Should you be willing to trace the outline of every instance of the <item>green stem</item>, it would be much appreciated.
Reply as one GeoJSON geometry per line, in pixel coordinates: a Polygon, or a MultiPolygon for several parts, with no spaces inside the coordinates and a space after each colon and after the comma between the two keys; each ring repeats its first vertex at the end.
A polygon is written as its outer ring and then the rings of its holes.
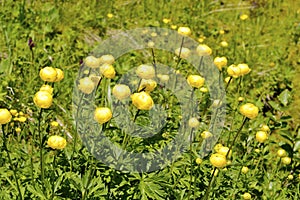
{"type": "Polygon", "coordinates": [[[43,135],[41,131],[41,127],[42,113],[43,109],[41,107],[39,111],[38,122],[38,129],[39,139],[40,155],[40,163],[41,177],[42,185],[43,185],[42,187],[44,188],[44,166],[43,159],[44,161],[43,154],[43,135]]]}
{"type": "Polygon", "coordinates": [[[13,171],[13,176],[15,180],[17,187],[18,192],[19,194],[18,199],[22,200],[23,199],[18,180],[16,169],[13,164],[12,161],[10,153],[7,147],[7,142],[6,137],[7,137],[5,133],[4,126],[2,125],[3,141],[3,147],[6,152],[8,156],[9,163],[13,171]]]}
{"type": "Polygon", "coordinates": [[[211,175],[209,184],[205,193],[205,195],[203,199],[203,200],[207,200],[209,197],[210,190],[212,186],[213,180],[214,182],[215,176],[214,175],[217,169],[215,166],[211,175]]]}
{"type": "Polygon", "coordinates": [[[192,184],[193,168],[193,158],[192,143],[192,137],[194,128],[192,128],[190,135],[190,160],[191,164],[190,165],[191,168],[189,169],[191,170],[190,175],[190,182],[189,186],[188,199],[190,199],[192,191],[192,184]]]}

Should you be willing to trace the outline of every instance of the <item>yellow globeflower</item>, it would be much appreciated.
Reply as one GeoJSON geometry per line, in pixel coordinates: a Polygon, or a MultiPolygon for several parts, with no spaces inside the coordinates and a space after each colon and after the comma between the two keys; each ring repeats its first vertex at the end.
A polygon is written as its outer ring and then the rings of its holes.
{"type": "Polygon", "coordinates": [[[177,25],[171,25],[171,29],[175,30],[176,28],[177,30],[177,25]]]}
{"type": "Polygon", "coordinates": [[[11,121],[12,116],[10,112],[5,108],[1,108],[0,111],[0,122],[1,126],[3,124],[5,124],[11,121]]]}
{"type": "Polygon", "coordinates": [[[255,119],[253,118],[257,117],[259,111],[258,106],[257,108],[254,104],[250,103],[247,103],[243,105],[240,108],[240,110],[241,114],[250,119],[255,119]]]}
{"type": "Polygon", "coordinates": [[[250,200],[251,198],[251,194],[247,192],[243,194],[243,199],[246,200],[250,200]]]}
{"type": "Polygon", "coordinates": [[[199,126],[200,122],[199,121],[196,117],[193,117],[189,119],[188,123],[189,127],[194,128],[199,126]]]}
{"type": "Polygon", "coordinates": [[[106,64],[106,63],[100,66],[100,71],[103,76],[107,78],[112,79],[115,77],[116,73],[114,67],[110,64],[106,64]]]}
{"type": "Polygon", "coordinates": [[[202,87],[204,84],[205,80],[206,79],[198,75],[189,75],[187,79],[188,84],[193,87],[198,88],[202,87]]]}
{"type": "Polygon", "coordinates": [[[113,16],[113,14],[112,13],[108,13],[107,16],[108,18],[112,18],[113,16]]]}
{"type": "Polygon", "coordinates": [[[138,91],[142,91],[142,90],[147,92],[151,92],[155,89],[157,85],[156,81],[155,81],[152,79],[142,79],[142,80],[139,87],[138,91]]]}
{"type": "Polygon", "coordinates": [[[106,55],[102,55],[99,59],[101,64],[105,64],[104,63],[112,65],[115,61],[114,57],[112,55],[108,54],[106,55]]]}
{"type": "Polygon", "coordinates": [[[235,78],[239,77],[241,74],[241,68],[233,64],[231,65],[227,68],[227,73],[231,76],[235,78]]]}
{"type": "Polygon", "coordinates": [[[112,94],[119,100],[122,100],[128,97],[129,95],[130,97],[131,92],[130,88],[126,85],[122,84],[118,84],[114,86],[112,90],[112,94]]]}
{"type": "Polygon", "coordinates": [[[140,93],[135,93],[132,95],[131,96],[132,102],[134,106],[141,110],[149,110],[153,107],[154,103],[151,97],[148,93],[144,92],[138,92],[140,93]]]}
{"type": "Polygon", "coordinates": [[[227,58],[223,56],[224,57],[217,57],[214,59],[214,63],[218,68],[220,71],[223,69],[221,68],[227,65],[227,58]]]}
{"type": "Polygon", "coordinates": [[[18,113],[18,111],[14,109],[11,109],[10,111],[11,115],[16,116],[18,113]]]}
{"type": "Polygon", "coordinates": [[[163,21],[163,23],[168,24],[171,20],[172,19],[164,18],[163,21]]]}
{"type": "Polygon", "coordinates": [[[112,113],[110,109],[106,107],[97,107],[94,113],[94,118],[98,123],[102,124],[108,122],[112,117],[112,113]]]}
{"type": "Polygon", "coordinates": [[[231,155],[231,150],[229,153],[228,152],[229,151],[229,147],[223,146],[219,148],[217,152],[218,153],[223,155],[226,156],[227,154],[228,153],[228,157],[232,156],[231,155]]]}
{"type": "Polygon", "coordinates": [[[88,94],[92,93],[95,87],[95,85],[93,81],[90,79],[92,78],[86,77],[79,80],[79,82],[78,89],[83,92],[83,93],[88,94]]]}
{"type": "Polygon", "coordinates": [[[268,134],[264,131],[258,131],[256,134],[256,140],[261,143],[264,143],[268,138],[268,134]]]}
{"type": "Polygon", "coordinates": [[[45,67],[41,69],[39,73],[40,78],[44,81],[51,82],[55,82],[57,75],[57,70],[56,72],[55,68],[51,67],[45,67]]]}
{"type": "Polygon", "coordinates": [[[45,91],[49,93],[50,94],[54,93],[53,92],[53,88],[49,85],[42,85],[42,86],[39,91],[45,91]]]}
{"type": "Polygon", "coordinates": [[[59,125],[60,124],[56,121],[53,121],[49,124],[53,127],[58,127],[59,125]]]}
{"type": "Polygon", "coordinates": [[[185,36],[187,36],[191,35],[191,31],[189,27],[179,27],[178,30],[178,34],[185,36]]]}
{"type": "Polygon", "coordinates": [[[245,174],[249,171],[249,168],[247,166],[243,166],[241,170],[242,173],[245,174]]]}
{"type": "Polygon", "coordinates": [[[242,14],[241,16],[240,14],[240,19],[244,21],[244,20],[248,19],[248,15],[246,14],[242,14]]]}
{"type": "Polygon", "coordinates": [[[140,78],[145,79],[150,79],[154,77],[155,75],[155,70],[153,66],[149,65],[143,65],[145,64],[138,66],[136,70],[136,73],[140,78]]]}
{"type": "Polygon", "coordinates": [[[270,129],[268,125],[264,124],[262,125],[260,130],[264,131],[268,133],[270,132],[270,129]]]}
{"type": "Polygon", "coordinates": [[[200,158],[196,158],[195,163],[196,161],[196,164],[200,165],[202,163],[202,159],[200,158]]]}
{"type": "Polygon", "coordinates": [[[57,82],[61,81],[64,77],[64,73],[61,69],[57,68],[55,68],[55,69],[57,73],[56,79],[55,82],[57,82]]]}
{"type": "Polygon", "coordinates": [[[47,142],[48,146],[52,148],[52,149],[56,149],[61,150],[65,148],[67,143],[66,139],[60,136],[54,135],[55,136],[51,136],[49,137],[47,142]]]}
{"type": "Polygon", "coordinates": [[[198,55],[203,56],[211,55],[212,53],[212,49],[206,45],[204,44],[200,44],[197,48],[196,50],[198,54],[198,55]]]}
{"type": "Polygon", "coordinates": [[[283,164],[288,165],[291,163],[291,158],[287,156],[285,158],[284,156],[281,160],[283,164]]]}
{"type": "Polygon", "coordinates": [[[211,164],[215,167],[221,168],[225,167],[227,163],[226,158],[224,155],[217,153],[211,155],[209,161],[210,159],[211,164]]]}
{"type": "Polygon", "coordinates": [[[204,139],[206,139],[212,136],[212,133],[208,131],[204,131],[199,135],[204,139]]]}
{"type": "Polygon", "coordinates": [[[220,44],[222,47],[228,47],[228,42],[224,41],[221,41],[220,44]]]}
{"type": "Polygon", "coordinates": [[[240,75],[242,76],[248,74],[251,70],[247,64],[239,64],[236,66],[240,68],[240,75]]]}
{"type": "Polygon", "coordinates": [[[217,153],[221,147],[222,147],[224,146],[220,143],[219,143],[215,145],[214,149],[217,153]]]}
{"type": "Polygon", "coordinates": [[[92,68],[96,68],[100,67],[101,62],[99,61],[101,60],[93,56],[89,56],[84,59],[84,64],[88,67],[92,68]]]}
{"type": "Polygon", "coordinates": [[[277,152],[277,155],[280,157],[284,157],[288,154],[287,153],[284,149],[280,148],[277,152]]]}
{"type": "Polygon", "coordinates": [[[37,106],[41,108],[49,108],[52,104],[53,99],[52,95],[48,92],[44,91],[38,91],[35,95],[33,99],[36,106],[37,106]]]}
{"type": "Polygon", "coordinates": [[[175,54],[179,57],[184,59],[188,58],[190,54],[190,50],[188,48],[182,47],[183,48],[178,48],[175,50],[175,54]],[[180,53],[180,57],[179,55],[180,53]]]}

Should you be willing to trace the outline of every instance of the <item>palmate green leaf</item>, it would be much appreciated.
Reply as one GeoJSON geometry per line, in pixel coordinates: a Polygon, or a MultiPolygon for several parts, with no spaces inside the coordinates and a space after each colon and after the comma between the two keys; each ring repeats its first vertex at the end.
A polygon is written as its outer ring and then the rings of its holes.
{"type": "Polygon", "coordinates": [[[47,199],[43,193],[42,190],[39,185],[36,184],[34,188],[32,185],[28,185],[27,188],[27,190],[31,192],[31,193],[37,197],[40,197],[38,198],[42,200],[44,199],[46,200],[47,199]]]}
{"type": "Polygon", "coordinates": [[[139,185],[139,187],[141,192],[142,198],[140,199],[148,199],[148,197],[152,199],[159,200],[163,200],[166,195],[167,195],[166,193],[160,185],[156,183],[149,181],[142,180],[139,185]]]}
{"type": "Polygon", "coordinates": [[[287,89],[286,88],[283,92],[282,91],[278,97],[279,101],[285,106],[287,106],[287,105],[291,99],[291,92],[287,89]]]}

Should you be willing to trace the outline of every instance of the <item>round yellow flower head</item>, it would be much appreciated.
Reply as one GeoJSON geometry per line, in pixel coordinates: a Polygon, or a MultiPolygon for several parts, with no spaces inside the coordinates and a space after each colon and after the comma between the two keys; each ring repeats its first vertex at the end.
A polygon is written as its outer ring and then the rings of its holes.
{"type": "Polygon", "coordinates": [[[262,131],[264,131],[268,133],[270,132],[270,129],[268,125],[264,124],[263,124],[260,129],[262,131]]]}
{"type": "Polygon", "coordinates": [[[204,44],[200,44],[197,48],[196,50],[198,54],[198,55],[203,56],[211,55],[212,53],[212,49],[206,45],[204,44]]]}
{"type": "Polygon", "coordinates": [[[249,171],[249,168],[247,166],[243,166],[241,170],[242,173],[245,174],[249,171]]]}
{"type": "Polygon", "coordinates": [[[242,76],[248,74],[251,70],[247,64],[238,64],[237,68],[238,66],[240,69],[240,75],[242,76]]]}
{"type": "Polygon", "coordinates": [[[53,88],[49,85],[42,85],[42,86],[39,91],[45,91],[52,95],[53,92],[53,88]]]}
{"type": "Polygon", "coordinates": [[[222,147],[224,146],[220,143],[219,143],[215,145],[214,149],[217,153],[221,147],[222,147]]]}
{"type": "Polygon", "coordinates": [[[239,77],[241,75],[241,71],[240,67],[237,66],[233,64],[234,65],[230,65],[227,69],[227,73],[231,76],[235,78],[239,77]]]}
{"type": "Polygon", "coordinates": [[[196,117],[193,117],[189,119],[188,123],[189,127],[194,128],[199,126],[200,122],[199,121],[196,117]]]}
{"type": "Polygon", "coordinates": [[[187,79],[188,84],[193,87],[198,88],[202,87],[204,84],[205,80],[206,79],[198,75],[189,75],[187,79]]]}
{"type": "Polygon", "coordinates": [[[214,59],[214,63],[218,68],[220,71],[223,69],[221,68],[227,65],[227,58],[223,56],[224,57],[217,57],[214,59]]]}
{"type": "Polygon", "coordinates": [[[169,75],[162,74],[158,74],[157,76],[162,82],[166,82],[169,81],[169,77],[170,79],[169,75]]]}
{"type": "Polygon", "coordinates": [[[291,175],[288,175],[288,179],[291,180],[295,179],[294,178],[293,175],[289,174],[291,175]]]}
{"type": "Polygon", "coordinates": [[[247,192],[243,194],[243,199],[246,200],[250,200],[251,198],[251,194],[247,192]]]}
{"type": "Polygon", "coordinates": [[[163,21],[163,23],[168,24],[171,20],[172,19],[164,18],[163,21]]]}
{"type": "Polygon", "coordinates": [[[104,63],[111,65],[115,62],[115,60],[113,56],[109,54],[105,55],[102,55],[99,59],[101,64],[105,64],[104,63]]]}
{"type": "Polygon", "coordinates": [[[228,42],[224,41],[221,41],[220,44],[222,47],[228,47],[228,42]]]}
{"type": "Polygon", "coordinates": [[[204,139],[206,139],[212,136],[212,133],[208,131],[204,131],[199,135],[204,139]]]}
{"type": "Polygon", "coordinates": [[[101,60],[93,56],[89,56],[85,58],[84,63],[87,67],[93,68],[97,68],[100,67],[101,62],[99,61],[101,60]]]}
{"type": "Polygon", "coordinates": [[[130,88],[126,85],[122,84],[118,84],[114,86],[112,90],[112,94],[119,100],[122,100],[128,97],[129,95],[130,97],[131,92],[130,88]]]}
{"type": "Polygon", "coordinates": [[[244,97],[238,97],[238,101],[241,102],[245,100],[244,97]]]}
{"type": "Polygon", "coordinates": [[[204,87],[201,87],[200,90],[201,92],[206,93],[208,92],[208,88],[204,87]]]}
{"type": "Polygon", "coordinates": [[[147,44],[147,45],[149,48],[153,48],[155,44],[153,41],[149,41],[147,44]]]}
{"type": "Polygon", "coordinates": [[[228,152],[229,151],[229,147],[223,146],[219,148],[217,152],[218,153],[223,155],[226,156],[227,154],[228,153],[228,157],[230,157],[231,151],[229,153],[228,152]]]}
{"type": "Polygon", "coordinates": [[[220,31],[219,29],[219,34],[221,35],[225,34],[225,32],[222,28],[220,31]]]}
{"type": "Polygon", "coordinates": [[[241,16],[240,14],[240,19],[244,21],[244,20],[248,19],[248,15],[246,14],[242,14],[241,16]]]}
{"type": "Polygon", "coordinates": [[[18,128],[15,128],[16,133],[20,133],[21,132],[21,128],[17,127],[18,128]]]}
{"type": "Polygon", "coordinates": [[[56,149],[61,150],[65,148],[67,143],[66,139],[60,136],[54,135],[55,136],[51,136],[49,137],[47,142],[48,146],[52,148],[52,149],[56,149]]]}
{"type": "Polygon", "coordinates": [[[152,79],[142,79],[142,80],[139,87],[138,91],[142,91],[142,90],[147,92],[151,92],[155,89],[157,85],[156,81],[155,81],[152,79]]]}
{"type": "Polygon", "coordinates": [[[259,111],[258,106],[257,108],[254,104],[250,103],[247,103],[243,105],[240,108],[240,110],[241,114],[250,119],[255,119],[253,118],[257,117],[259,111]]]}
{"type": "Polygon", "coordinates": [[[55,82],[57,82],[61,81],[64,77],[64,73],[61,69],[57,68],[55,68],[57,74],[55,82]]]}
{"type": "Polygon", "coordinates": [[[178,48],[175,50],[175,54],[179,57],[184,59],[188,58],[190,54],[190,50],[188,48],[182,47],[180,51],[180,48],[178,48]],[[179,55],[180,53],[180,57],[179,55]]]}
{"type": "Polygon", "coordinates": [[[56,121],[53,121],[49,124],[53,127],[58,127],[59,125],[60,124],[56,121]]]}
{"type": "Polygon", "coordinates": [[[268,134],[264,131],[258,131],[256,134],[256,140],[261,143],[264,143],[268,138],[268,134]]]}
{"type": "Polygon", "coordinates": [[[183,36],[187,36],[191,35],[191,31],[189,27],[179,27],[178,30],[178,34],[182,35],[183,36]]]}
{"type": "Polygon", "coordinates": [[[112,18],[113,16],[113,14],[112,13],[108,13],[107,16],[108,18],[112,18]]]}
{"type": "Polygon", "coordinates": [[[136,73],[140,78],[145,79],[150,79],[154,77],[155,75],[155,70],[153,66],[149,65],[143,65],[145,64],[138,66],[136,70],[136,73]]]}
{"type": "Polygon", "coordinates": [[[92,78],[86,77],[79,80],[79,82],[78,89],[83,92],[83,93],[88,94],[92,93],[95,87],[95,85],[93,81],[90,79],[92,78]]]}
{"type": "Polygon", "coordinates": [[[277,152],[277,155],[280,157],[284,157],[288,154],[287,153],[284,149],[280,148],[277,152]]]}
{"type": "Polygon", "coordinates": [[[221,168],[225,167],[227,163],[226,158],[224,155],[217,153],[211,155],[209,160],[210,160],[211,163],[214,167],[221,168]]]}
{"type": "Polygon", "coordinates": [[[20,122],[24,122],[28,119],[26,117],[22,116],[21,117],[15,118],[15,120],[20,122]]]}
{"type": "Polygon", "coordinates": [[[10,111],[11,115],[16,116],[18,113],[18,111],[14,109],[11,109],[10,111]]]}
{"type": "Polygon", "coordinates": [[[40,78],[44,81],[51,82],[55,82],[57,77],[57,70],[56,72],[55,68],[51,67],[45,67],[41,69],[39,73],[40,78]]]}
{"type": "Polygon", "coordinates": [[[195,163],[196,161],[196,164],[200,165],[202,163],[202,159],[200,158],[196,158],[195,163]]]}
{"type": "Polygon", "coordinates": [[[132,95],[131,96],[132,102],[134,106],[141,110],[149,110],[153,107],[154,103],[151,97],[148,93],[144,92],[138,92],[140,93],[135,93],[132,95]]]}
{"type": "Polygon", "coordinates": [[[38,91],[35,95],[33,99],[36,106],[37,106],[41,108],[49,108],[52,104],[53,99],[52,95],[48,92],[44,91],[38,91]]]}
{"type": "Polygon", "coordinates": [[[106,64],[106,63],[102,65],[101,65],[100,69],[100,73],[105,77],[109,79],[113,79],[115,77],[116,73],[114,67],[110,64],[106,64]]]}
{"type": "Polygon", "coordinates": [[[5,124],[11,121],[12,116],[10,112],[5,108],[1,108],[0,111],[0,122],[1,126],[3,124],[5,124]]]}
{"type": "Polygon", "coordinates": [[[283,164],[288,165],[291,163],[291,158],[287,156],[285,158],[284,156],[281,160],[283,164]]]}
{"type": "Polygon", "coordinates": [[[176,28],[177,30],[177,25],[171,25],[171,29],[175,30],[176,28]]]}
{"type": "Polygon", "coordinates": [[[108,122],[112,117],[112,113],[110,109],[111,108],[103,107],[97,107],[94,113],[94,118],[98,123],[102,124],[108,122]]]}

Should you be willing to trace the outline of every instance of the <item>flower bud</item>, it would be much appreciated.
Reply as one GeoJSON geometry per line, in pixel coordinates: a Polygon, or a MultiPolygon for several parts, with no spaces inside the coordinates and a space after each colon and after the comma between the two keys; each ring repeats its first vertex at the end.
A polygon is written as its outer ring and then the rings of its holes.
{"type": "Polygon", "coordinates": [[[103,63],[107,64],[112,65],[115,61],[114,57],[112,55],[108,54],[106,55],[102,55],[99,59],[101,64],[105,64],[103,63]]]}
{"type": "Polygon", "coordinates": [[[83,93],[88,94],[92,93],[95,87],[95,85],[93,81],[88,77],[86,77],[79,80],[79,82],[78,89],[83,92],[83,93]]]}
{"type": "Polygon", "coordinates": [[[96,109],[94,113],[94,118],[98,123],[102,124],[108,122],[112,117],[112,113],[110,109],[106,107],[100,107],[96,108],[96,109]]]}
{"type": "Polygon", "coordinates": [[[214,59],[214,63],[220,71],[223,69],[221,68],[227,65],[227,58],[223,56],[224,57],[217,57],[214,59]]]}
{"type": "Polygon", "coordinates": [[[268,138],[268,134],[264,131],[258,131],[256,134],[256,140],[261,143],[264,143],[268,138]]]}
{"type": "Polygon", "coordinates": [[[142,91],[151,92],[155,89],[157,85],[156,81],[155,81],[151,79],[142,79],[142,80],[139,87],[138,91],[142,91]]]}
{"type": "Polygon", "coordinates": [[[204,131],[199,135],[204,139],[206,139],[212,136],[212,133],[208,131],[204,131]]]}
{"type": "Polygon", "coordinates": [[[48,146],[52,148],[52,149],[56,149],[60,150],[64,149],[67,143],[65,138],[64,138],[60,136],[54,135],[55,136],[51,136],[49,137],[47,142],[48,146]]]}
{"type": "Polygon", "coordinates": [[[247,64],[239,64],[236,66],[240,68],[240,75],[242,76],[248,74],[251,70],[247,64]]]}
{"type": "Polygon", "coordinates": [[[135,93],[132,95],[131,96],[132,101],[133,105],[137,107],[138,109],[143,110],[149,110],[153,107],[154,103],[151,97],[148,93],[144,92],[139,92],[141,93],[135,93]]]}
{"type": "Polygon", "coordinates": [[[287,153],[284,149],[280,148],[277,152],[277,155],[280,157],[284,157],[288,154],[287,153]]]}
{"type": "Polygon", "coordinates": [[[198,55],[203,56],[211,55],[212,53],[212,49],[206,45],[204,44],[200,44],[197,48],[196,50],[198,54],[198,55]]]}
{"type": "Polygon", "coordinates": [[[45,91],[52,95],[53,92],[53,88],[49,85],[42,85],[42,86],[39,91],[45,91]]]}
{"type": "Polygon", "coordinates": [[[246,200],[250,200],[251,198],[251,194],[247,192],[243,194],[243,199],[246,200]]]}
{"type": "Polygon", "coordinates": [[[196,161],[196,164],[200,165],[202,163],[202,159],[200,158],[196,158],[195,163],[196,161]]]}
{"type": "Polygon", "coordinates": [[[100,66],[100,71],[103,76],[109,79],[113,79],[115,77],[116,73],[114,67],[112,65],[108,64],[104,63],[106,64],[104,64],[100,66]]]}
{"type": "Polygon", "coordinates": [[[231,76],[235,78],[239,77],[241,75],[241,71],[240,67],[239,67],[235,65],[230,65],[227,69],[227,73],[231,76]]]}
{"type": "Polygon", "coordinates": [[[227,163],[226,161],[226,157],[224,155],[217,153],[211,155],[209,160],[210,160],[211,163],[214,167],[221,168],[225,167],[227,163]]]}
{"type": "Polygon", "coordinates": [[[118,84],[114,86],[112,90],[112,94],[119,100],[122,100],[128,97],[129,95],[130,97],[131,92],[130,88],[126,85],[122,84],[118,84]]]}
{"type": "Polygon", "coordinates": [[[14,109],[11,109],[9,112],[12,114],[10,115],[16,116],[18,113],[18,111],[14,109]]]}
{"type": "Polygon", "coordinates": [[[184,59],[188,58],[190,54],[190,50],[188,48],[182,47],[183,48],[178,48],[175,50],[175,54],[179,57],[183,59],[184,59]]]}
{"type": "Polygon", "coordinates": [[[140,78],[145,79],[150,79],[154,77],[155,75],[155,70],[153,66],[149,65],[143,65],[145,64],[138,66],[136,70],[136,73],[140,78]]]}
{"type": "Polygon", "coordinates": [[[254,104],[248,103],[245,104],[240,107],[240,110],[241,114],[250,119],[255,119],[253,118],[257,117],[258,113],[259,112],[258,107],[257,108],[254,104]]]}
{"type": "Polygon", "coordinates": [[[52,104],[53,99],[52,95],[48,92],[44,91],[38,91],[35,95],[33,99],[36,106],[37,106],[41,108],[49,108],[52,104]]]}
{"type": "Polygon", "coordinates": [[[61,81],[64,77],[64,73],[61,69],[57,68],[55,68],[57,74],[55,82],[57,82],[61,81]]]}
{"type": "Polygon", "coordinates": [[[228,156],[229,158],[231,155],[231,151],[228,153],[229,149],[229,147],[223,146],[219,148],[217,152],[217,153],[221,154],[225,156],[228,154],[228,156]]]}
{"type": "Polygon", "coordinates": [[[198,88],[203,86],[205,81],[206,80],[202,77],[198,75],[189,75],[187,79],[188,84],[193,87],[198,88]]]}
{"type": "Polygon", "coordinates": [[[284,156],[281,160],[283,164],[288,165],[291,163],[291,158],[286,156],[285,158],[284,156]]]}
{"type": "Polygon", "coordinates": [[[101,62],[99,61],[101,60],[93,56],[89,56],[85,58],[84,63],[87,67],[93,68],[97,68],[100,67],[101,62]]]}
{"type": "Polygon", "coordinates": [[[41,69],[39,73],[40,78],[44,81],[51,82],[55,82],[57,75],[57,70],[56,72],[55,68],[51,67],[45,67],[41,69]]]}
{"type": "Polygon", "coordinates": [[[267,132],[268,134],[270,131],[270,130],[269,126],[268,126],[264,124],[262,125],[260,130],[263,131],[267,132]]]}
{"type": "Polygon", "coordinates": [[[249,168],[245,166],[243,166],[241,170],[242,173],[245,174],[249,171],[249,168]]]}
{"type": "Polygon", "coordinates": [[[198,126],[199,126],[200,123],[196,117],[192,117],[194,118],[190,118],[188,122],[189,127],[194,128],[198,126]]]}
{"type": "Polygon", "coordinates": [[[248,15],[246,14],[242,14],[241,16],[240,14],[240,19],[243,21],[247,19],[248,19],[248,15]]]}
{"type": "Polygon", "coordinates": [[[5,108],[1,108],[0,111],[0,124],[3,125],[1,124],[6,124],[11,121],[12,116],[10,112],[5,108]]]}
{"type": "Polygon", "coordinates": [[[187,36],[191,35],[191,31],[189,27],[179,27],[178,30],[178,34],[182,35],[183,36],[187,36]]]}

